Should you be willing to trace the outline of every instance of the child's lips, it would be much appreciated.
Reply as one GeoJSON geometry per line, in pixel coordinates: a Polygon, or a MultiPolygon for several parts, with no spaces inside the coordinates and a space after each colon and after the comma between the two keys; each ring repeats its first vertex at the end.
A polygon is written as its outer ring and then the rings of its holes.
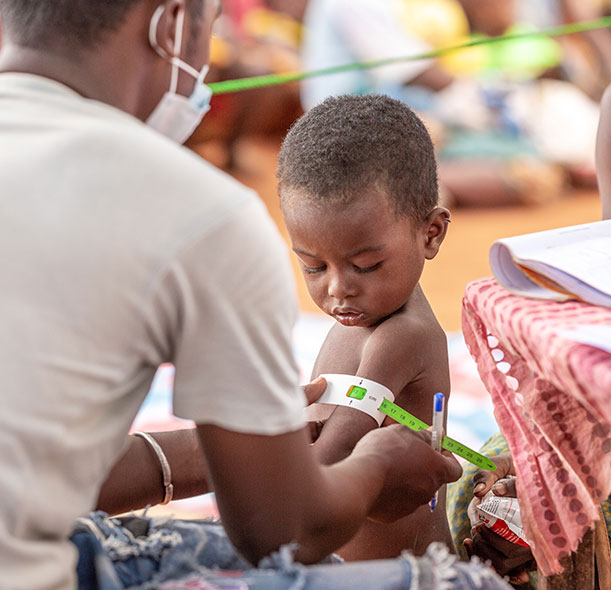
{"type": "Polygon", "coordinates": [[[337,309],[333,311],[333,315],[336,320],[343,325],[348,326],[355,326],[362,325],[366,321],[367,317],[365,313],[355,310],[343,310],[337,309]]]}

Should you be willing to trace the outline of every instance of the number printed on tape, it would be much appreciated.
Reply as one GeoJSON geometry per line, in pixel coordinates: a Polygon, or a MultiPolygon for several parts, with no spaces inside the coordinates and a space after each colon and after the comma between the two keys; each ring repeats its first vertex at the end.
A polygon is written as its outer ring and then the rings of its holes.
{"type": "MultiPolygon", "coordinates": [[[[492,471],[496,470],[496,465],[488,458],[453,439],[444,436],[441,447],[461,457],[477,466],[486,470],[492,471]]],[[[379,410],[391,418],[415,431],[419,431],[429,428],[427,424],[414,416],[399,406],[385,398],[379,408],[379,410]]]]}

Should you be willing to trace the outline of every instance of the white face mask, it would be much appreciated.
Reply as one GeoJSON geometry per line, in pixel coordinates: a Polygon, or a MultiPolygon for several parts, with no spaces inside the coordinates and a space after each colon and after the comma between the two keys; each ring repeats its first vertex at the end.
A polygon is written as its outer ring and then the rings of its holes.
{"type": "MultiPolygon", "coordinates": [[[[209,104],[212,94],[211,89],[203,83],[205,77],[208,71],[208,65],[204,66],[200,72],[179,58],[169,56],[165,50],[158,45],[157,38],[157,29],[164,7],[159,6],[152,17],[149,30],[149,42],[158,54],[172,63],[172,69],[170,87],[149,117],[146,122],[152,128],[181,144],[185,142],[192,134],[210,108],[209,104]],[[176,93],[179,69],[181,69],[196,79],[195,86],[190,98],[176,93]]],[[[184,10],[178,14],[174,54],[179,56],[181,50],[184,19],[184,10]]]]}

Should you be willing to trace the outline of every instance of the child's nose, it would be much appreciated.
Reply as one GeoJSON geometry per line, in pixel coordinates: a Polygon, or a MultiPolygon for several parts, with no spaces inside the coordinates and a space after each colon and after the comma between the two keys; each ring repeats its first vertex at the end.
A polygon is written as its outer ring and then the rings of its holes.
{"type": "Polygon", "coordinates": [[[354,297],[357,293],[356,286],[353,282],[348,280],[343,274],[334,274],[329,277],[328,286],[328,295],[333,298],[338,300],[342,300],[348,297],[354,297]]]}

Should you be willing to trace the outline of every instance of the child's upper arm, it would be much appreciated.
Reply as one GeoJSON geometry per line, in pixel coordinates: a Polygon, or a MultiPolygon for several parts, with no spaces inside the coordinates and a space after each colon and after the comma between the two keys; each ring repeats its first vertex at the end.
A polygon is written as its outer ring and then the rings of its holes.
{"type": "MultiPolygon", "coordinates": [[[[431,345],[432,334],[421,321],[410,322],[404,318],[391,318],[375,329],[364,346],[356,375],[375,381],[389,388],[395,395],[397,404],[405,406],[407,400],[402,400],[400,395],[409,383],[419,380],[424,371],[428,358],[436,347],[431,345]]],[[[315,445],[319,458],[327,464],[340,460],[349,454],[356,443],[367,432],[377,427],[377,423],[371,416],[352,408],[339,406],[332,413],[315,445]]]]}
{"type": "Polygon", "coordinates": [[[431,325],[416,320],[397,328],[389,325],[390,330],[373,334],[363,353],[358,375],[377,381],[388,387],[395,394],[395,403],[430,425],[433,395],[438,391],[448,395],[450,390],[449,368],[447,354],[447,343],[445,334],[437,324],[431,325]]]}
{"type": "Polygon", "coordinates": [[[390,389],[397,398],[407,384],[417,379],[424,370],[428,347],[426,342],[427,338],[424,328],[420,322],[409,321],[402,318],[391,318],[378,327],[371,335],[363,349],[357,375],[381,383],[390,389]]]}

